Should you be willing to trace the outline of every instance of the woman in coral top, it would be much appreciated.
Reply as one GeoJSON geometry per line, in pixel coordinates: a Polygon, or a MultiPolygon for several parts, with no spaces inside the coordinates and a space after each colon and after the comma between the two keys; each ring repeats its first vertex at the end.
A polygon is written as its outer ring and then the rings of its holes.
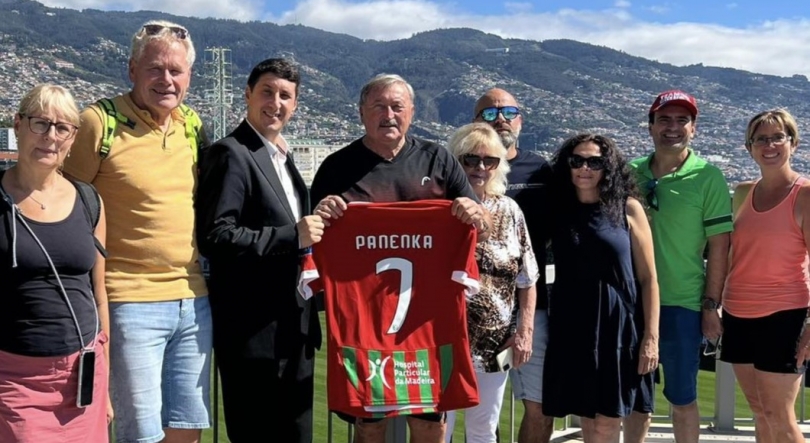
{"type": "Polygon", "coordinates": [[[730,268],[723,296],[723,319],[724,333],[721,359],[732,364],[736,376],[754,414],[757,441],[763,443],[797,443],[805,441],[796,421],[794,406],[810,352],[810,332],[807,327],[810,301],[810,280],[808,276],[808,250],[810,246],[810,182],[791,168],[791,157],[799,145],[799,135],[795,119],[785,110],[778,109],[763,112],[752,118],[747,127],[745,147],[760,168],[761,178],[753,182],[741,183],[736,187],[733,198],[735,215],[730,268]]]}

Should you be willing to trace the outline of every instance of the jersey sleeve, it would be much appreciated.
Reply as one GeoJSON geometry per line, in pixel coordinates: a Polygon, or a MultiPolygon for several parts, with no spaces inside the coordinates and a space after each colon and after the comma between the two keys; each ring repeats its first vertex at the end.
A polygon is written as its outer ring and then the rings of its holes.
{"type": "Polygon", "coordinates": [[[77,133],[69,155],[64,159],[64,173],[84,182],[92,183],[98,173],[102,160],[98,152],[100,147],[103,128],[103,120],[97,106],[92,105],[82,111],[80,118],[80,127],[77,133]]]}
{"type": "Polygon", "coordinates": [[[731,232],[733,229],[731,199],[728,186],[722,173],[717,167],[710,166],[707,172],[709,175],[705,181],[704,196],[704,211],[703,224],[705,235],[708,237],[719,234],[731,232]]]}
{"type": "Polygon", "coordinates": [[[301,257],[301,270],[299,279],[298,290],[299,293],[303,299],[308,300],[314,296],[314,295],[323,290],[322,283],[311,252],[308,252],[301,257]]]}
{"type": "Polygon", "coordinates": [[[470,297],[474,296],[480,291],[479,272],[475,256],[476,237],[474,228],[467,226],[469,235],[465,240],[464,246],[466,253],[459,255],[459,260],[451,277],[452,280],[465,286],[465,296],[470,297]]]}

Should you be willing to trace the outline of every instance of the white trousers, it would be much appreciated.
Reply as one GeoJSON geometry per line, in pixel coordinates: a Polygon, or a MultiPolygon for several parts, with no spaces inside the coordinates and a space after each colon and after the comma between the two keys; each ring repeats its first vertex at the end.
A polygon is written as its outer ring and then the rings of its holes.
{"type": "MultiPolygon", "coordinates": [[[[486,373],[476,372],[479,395],[479,405],[464,410],[465,416],[465,427],[466,443],[496,443],[496,432],[503,402],[508,373],[504,372],[486,373]]],[[[447,411],[447,424],[446,443],[450,443],[455,423],[455,411],[447,411]]]]}

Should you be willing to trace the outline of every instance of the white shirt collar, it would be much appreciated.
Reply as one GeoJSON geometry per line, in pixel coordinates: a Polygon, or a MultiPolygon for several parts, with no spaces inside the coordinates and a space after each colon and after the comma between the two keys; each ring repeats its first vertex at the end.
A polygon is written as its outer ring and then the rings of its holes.
{"type": "Polygon", "coordinates": [[[265,146],[269,149],[271,156],[275,156],[280,152],[283,154],[287,154],[289,151],[289,146],[282,134],[279,134],[279,137],[281,148],[270,141],[260,132],[246,119],[245,120],[248,124],[256,133],[265,146]]]}

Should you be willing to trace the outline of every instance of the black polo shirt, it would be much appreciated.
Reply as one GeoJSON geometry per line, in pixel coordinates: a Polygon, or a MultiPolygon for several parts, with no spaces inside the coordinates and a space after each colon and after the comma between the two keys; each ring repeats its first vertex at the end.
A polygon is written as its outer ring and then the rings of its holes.
{"type": "Polygon", "coordinates": [[[460,196],[478,200],[460,164],[447,149],[435,143],[407,135],[404,146],[391,161],[384,159],[365,146],[361,138],[325,158],[318,170],[312,183],[310,195],[313,208],[327,195],[339,195],[346,201],[384,202],[411,201],[430,199],[446,199],[453,200],[460,196]]]}
{"type": "Polygon", "coordinates": [[[537,309],[547,309],[548,301],[546,288],[545,265],[547,261],[546,244],[549,238],[549,223],[551,219],[547,195],[548,191],[547,187],[552,178],[552,169],[543,157],[534,152],[518,150],[517,156],[509,161],[510,171],[507,177],[508,182],[506,195],[514,199],[518,204],[525,216],[534,251],[541,270],[539,279],[537,283],[537,309]]]}

